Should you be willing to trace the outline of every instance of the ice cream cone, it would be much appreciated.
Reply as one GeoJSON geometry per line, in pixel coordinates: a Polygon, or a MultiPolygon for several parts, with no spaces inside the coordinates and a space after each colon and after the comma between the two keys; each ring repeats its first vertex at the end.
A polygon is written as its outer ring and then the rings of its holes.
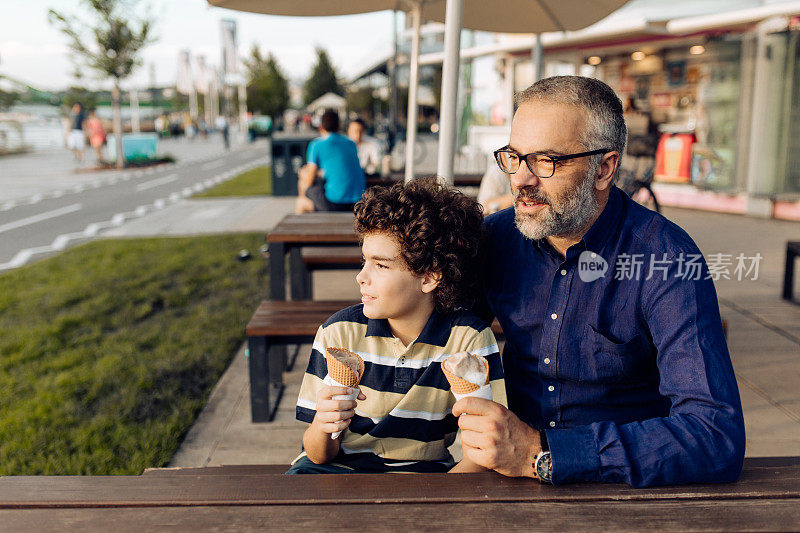
{"type": "MultiPolygon", "coordinates": [[[[328,374],[323,381],[326,385],[350,387],[354,391],[348,395],[339,395],[333,396],[333,400],[354,400],[358,397],[359,391],[358,385],[364,373],[365,366],[363,360],[359,355],[344,349],[332,347],[326,348],[326,358],[328,374]],[[356,371],[338,358],[337,355],[356,360],[358,369],[356,371]]],[[[331,434],[331,439],[336,439],[342,434],[341,430],[331,434]]]]}
{"type": "MultiPolygon", "coordinates": [[[[483,357],[478,357],[482,362],[484,376],[481,384],[474,383],[454,374],[447,369],[444,361],[441,366],[443,372],[451,387],[453,393],[457,400],[467,396],[478,397],[490,400],[492,399],[491,388],[489,384],[489,365],[483,357]]],[[[461,356],[467,354],[457,354],[461,356]]]]}
{"type": "Polygon", "coordinates": [[[326,358],[328,374],[337,382],[348,387],[354,387],[358,385],[364,372],[364,363],[360,356],[347,350],[339,348],[328,347],[326,350],[326,358]],[[333,354],[343,353],[358,360],[358,371],[356,375],[353,369],[341,361],[333,354]]]}
{"type": "MultiPolygon", "coordinates": [[[[468,394],[478,389],[482,385],[475,384],[468,381],[451,373],[442,365],[442,371],[450,384],[452,392],[458,394],[468,394]]],[[[487,370],[487,380],[488,378],[488,368],[487,370]]]]}

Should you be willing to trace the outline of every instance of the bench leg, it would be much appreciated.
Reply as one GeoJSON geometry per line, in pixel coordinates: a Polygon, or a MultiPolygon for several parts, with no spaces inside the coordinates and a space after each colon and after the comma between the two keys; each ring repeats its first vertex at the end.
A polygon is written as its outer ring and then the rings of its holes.
{"type": "Polygon", "coordinates": [[[274,300],[286,300],[285,277],[285,247],[283,243],[271,243],[268,245],[269,253],[270,275],[270,297],[274,300]]]}
{"type": "Polygon", "coordinates": [[[249,371],[251,392],[251,421],[255,423],[272,421],[283,391],[282,375],[286,365],[285,360],[286,348],[282,345],[270,345],[267,338],[263,336],[248,336],[249,371]]]}
{"type": "Polygon", "coordinates": [[[252,422],[268,422],[270,418],[269,399],[270,401],[270,369],[267,358],[268,344],[266,337],[258,336],[249,336],[248,342],[250,390],[251,408],[251,418],[252,422]]]}
{"type": "Polygon", "coordinates": [[[290,261],[290,278],[291,300],[308,300],[312,299],[312,275],[302,259],[301,253],[302,249],[298,246],[291,249],[289,261],[290,261]]]}
{"type": "Polygon", "coordinates": [[[794,262],[797,256],[791,248],[787,247],[783,286],[782,297],[783,299],[791,301],[793,297],[794,266],[794,262]]]}

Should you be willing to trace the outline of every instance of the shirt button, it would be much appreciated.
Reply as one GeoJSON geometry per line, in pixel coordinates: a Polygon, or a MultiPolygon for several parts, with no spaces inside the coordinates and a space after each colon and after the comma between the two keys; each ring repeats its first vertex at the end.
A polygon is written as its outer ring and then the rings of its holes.
{"type": "Polygon", "coordinates": [[[403,357],[400,357],[399,362],[402,366],[404,364],[406,360],[405,356],[402,356],[403,357]]]}
{"type": "Polygon", "coordinates": [[[555,389],[555,387],[551,385],[552,386],[548,386],[548,391],[553,392],[555,389]]]}
{"type": "Polygon", "coordinates": [[[551,319],[555,320],[557,319],[557,315],[556,313],[552,313],[551,315],[551,319]]]}
{"type": "Polygon", "coordinates": [[[590,257],[592,258],[596,258],[596,253],[591,253],[590,257]]]}
{"type": "Polygon", "coordinates": [[[567,271],[563,269],[560,272],[561,275],[563,276],[567,274],[567,271]]]}
{"type": "Polygon", "coordinates": [[[550,364],[550,360],[549,358],[545,358],[544,361],[545,364],[550,364]]]}
{"type": "Polygon", "coordinates": [[[550,427],[554,427],[556,426],[556,422],[554,421],[550,421],[549,424],[550,427]]]}

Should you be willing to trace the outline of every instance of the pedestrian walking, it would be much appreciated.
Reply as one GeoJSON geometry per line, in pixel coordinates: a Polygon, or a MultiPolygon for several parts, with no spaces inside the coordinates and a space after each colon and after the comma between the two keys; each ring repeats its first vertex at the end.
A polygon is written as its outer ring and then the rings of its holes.
{"type": "Polygon", "coordinates": [[[106,132],[101,121],[97,115],[95,109],[91,109],[85,124],[90,144],[95,152],[97,163],[101,163],[102,159],[102,151],[103,147],[106,142],[106,132]]]}
{"type": "Polygon", "coordinates": [[[77,161],[82,161],[85,147],[85,136],[84,129],[85,115],[82,103],[77,102],[73,104],[69,117],[70,121],[70,130],[67,139],[67,146],[73,153],[77,161]]]}
{"type": "Polygon", "coordinates": [[[228,121],[224,115],[219,115],[216,120],[216,128],[221,134],[223,141],[225,149],[230,150],[229,125],[228,121]]]}

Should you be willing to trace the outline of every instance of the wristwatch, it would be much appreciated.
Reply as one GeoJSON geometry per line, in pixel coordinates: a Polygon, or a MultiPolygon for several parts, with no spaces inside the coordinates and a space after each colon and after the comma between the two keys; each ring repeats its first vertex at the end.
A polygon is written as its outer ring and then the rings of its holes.
{"type": "Polygon", "coordinates": [[[540,451],[535,460],[533,466],[536,477],[543,483],[552,483],[552,463],[550,451],[540,451]]]}

